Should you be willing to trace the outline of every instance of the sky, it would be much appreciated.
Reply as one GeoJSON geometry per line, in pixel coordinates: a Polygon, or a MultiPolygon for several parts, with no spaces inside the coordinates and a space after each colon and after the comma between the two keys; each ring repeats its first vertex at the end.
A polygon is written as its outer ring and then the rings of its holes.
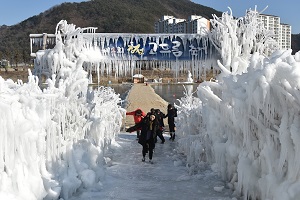
{"type": "Polygon", "coordinates": [[[278,0],[191,0],[194,2],[206,6],[213,8],[218,11],[223,12],[229,11],[228,7],[231,8],[235,17],[240,17],[245,15],[245,11],[251,8],[253,11],[256,5],[258,12],[264,10],[267,6],[267,9],[262,13],[265,14],[279,16],[281,21],[281,23],[288,24],[292,26],[292,34],[296,34],[300,33],[299,13],[300,1],[298,0],[290,0],[285,2],[278,0]]]}
{"type": "Polygon", "coordinates": [[[45,11],[54,6],[59,5],[62,3],[67,2],[82,2],[85,0],[74,0],[70,1],[60,0],[47,0],[43,1],[39,0],[3,0],[1,3],[0,21],[0,25],[14,25],[27,19],[31,17],[39,14],[45,11]]]}
{"type": "MultiPolygon", "coordinates": [[[[296,0],[289,0],[288,3],[284,3],[278,0],[253,0],[249,1],[243,0],[192,0],[193,2],[210,7],[222,12],[228,11],[228,5],[233,11],[234,16],[239,17],[244,16],[246,10],[250,8],[254,9],[256,4],[259,11],[263,10],[267,5],[268,7],[264,14],[275,15],[281,17],[281,23],[288,24],[292,26],[292,33],[296,34],[300,33],[300,28],[299,17],[297,17],[297,13],[299,13],[300,1],[296,0]]],[[[18,23],[32,16],[37,15],[54,6],[60,4],[64,2],[83,2],[83,0],[63,1],[65,0],[49,0],[45,1],[37,0],[5,0],[3,4],[1,1],[1,7],[6,9],[1,9],[0,16],[0,25],[13,25],[18,23]]]]}

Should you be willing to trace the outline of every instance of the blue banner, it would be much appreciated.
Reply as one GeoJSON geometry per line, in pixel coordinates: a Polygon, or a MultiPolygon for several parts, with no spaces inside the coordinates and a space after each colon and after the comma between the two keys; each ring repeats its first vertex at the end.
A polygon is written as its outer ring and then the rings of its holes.
{"type": "Polygon", "coordinates": [[[163,41],[159,38],[158,40],[148,37],[145,42],[143,39],[138,39],[138,40],[134,38],[127,43],[123,39],[122,37],[119,37],[117,41],[113,41],[111,38],[108,42],[106,41],[103,49],[101,49],[103,55],[118,59],[125,58],[131,58],[143,60],[182,60],[203,59],[205,55],[210,47],[207,39],[199,39],[201,40],[194,39],[190,40],[190,39],[183,40],[182,38],[178,37],[172,39],[168,38],[164,38],[163,41]]]}

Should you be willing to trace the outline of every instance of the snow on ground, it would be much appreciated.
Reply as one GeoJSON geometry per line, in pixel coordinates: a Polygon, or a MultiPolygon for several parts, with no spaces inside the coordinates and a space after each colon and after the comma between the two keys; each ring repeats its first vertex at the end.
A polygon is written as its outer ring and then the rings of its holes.
{"type": "Polygon", "coordinates": [[[107,163],[102,181],[102,188],[100,192],[82,191],[83,193],[70,199],[71,200],[80,200],[85,199],[94,200],[99,199],[110,200],[117,200],[140,199],[146,200],[161,199],[187,199],[191,200],[195,199],[212,200],[227,200],[232,199],[231,195],[232,191],[228,189],[221,189],[226,185],[220,179],[215,172],[208,168],[203,169],[202,173],[198,174],[190,174],[186,167],[185,157],[181,154],[178,154],[176,150],[178,143],[169,141],[169,136],[165,134],[166,142],[162,145],[159,140],[156,146],[153,158],[154,164],[149,163],[146,155],[146,162],[141,161],[142,157],[141,153],[142,147],[135,139],[135,133],[125,133],[121,132],[116,139],[117,145],[113,145],[111,149],[105,152],[107,163]]]}

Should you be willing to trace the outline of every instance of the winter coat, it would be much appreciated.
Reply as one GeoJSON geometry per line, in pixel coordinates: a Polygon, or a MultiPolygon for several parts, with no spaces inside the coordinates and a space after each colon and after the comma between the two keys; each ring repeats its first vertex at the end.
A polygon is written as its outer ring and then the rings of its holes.
{"type": "Polygon", "coordinates": [[[177,117],[177,109],[173,108],[170,109],[169,110],[168,108],[167,113],[164,117],[164,118],[168,117],[168,124],[175,124],[175,119],[173,118],[177,117]]]}
{"type": "Polygon", "coordinates": [[[149,142],[149,140],[154,142],[154,138],[156,137],[156,132],[158,127],[158,123],[156,119],[154,121],[150,121],[149,116],[148,114],[147,116],[143,118],[141,122],[137,123],[136,125],[131,127],[127,129],[127,132],[132,132],[141,129],[141,134],[138,141],[139,144],[144,145],[145,145],[148,139],[149,142]],[[147,140],[147,134],[150,133],[150,136],[147,140]],[[151,126],[152,128],[149,127],[151,126]]]}
{"type": "Polygon", "coordinates": [[[161,128],[165,126],[164,123],[163,119],[165,115],[164,113],[160,112],[158,113],[156,113],[156,118],[158,122],[159,127],[161,128]]]}
{"type": "Polygon", "coordinates": [[[126,112],[126,115],[133,115],[135,124],[139,123],[146,115],[146,113],[142,111],[142,114],[140,116],[136,115],[136,111],[138,110],[142,110],[138,108],[139,109],[137,109],[134,111],[130,112],[126,112]]]}

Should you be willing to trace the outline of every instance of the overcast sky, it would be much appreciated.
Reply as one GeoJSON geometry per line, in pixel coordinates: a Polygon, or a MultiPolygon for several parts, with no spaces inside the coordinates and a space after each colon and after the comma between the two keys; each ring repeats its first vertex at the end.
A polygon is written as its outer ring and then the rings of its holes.
{"type": "MultiPolygon", "coordinates": [[[[300,4],[300,0],[290,0],[286,1],[274,0],[192,0],[193,2],[210,7],[222,12],[228,11],[229,6],[233,11],[233,15],[236,17],[240,17],[245,15],[246,10],[251,8],[253,10],[256,4],[258,11],[262,11],[264,9],[268,6],[268,8],[262,13],[279,16],[281,19],[281,23],[288,24],[292,26],[292,33],[296,34],[300,33],[299,12],[300,4]]],[[[54,6],[60,4],[64,2],[81,2],[84,0],[75,0],[71,1],[59,0],[1,0],[0,25],[14,25],[35,15],[37,15],[54,6]]]]}

